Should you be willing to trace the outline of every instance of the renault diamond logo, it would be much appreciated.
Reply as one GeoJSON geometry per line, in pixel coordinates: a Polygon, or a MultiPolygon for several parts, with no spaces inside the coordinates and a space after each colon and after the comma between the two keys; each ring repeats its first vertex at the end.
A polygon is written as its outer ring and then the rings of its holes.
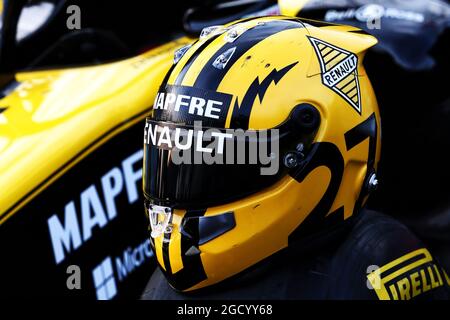
{"type": "Polygon", "coordinates": [[[313,46],[318,57],[320,64],[323,84],[333,90],[343,98],[359,113],[361,113],[361,104],[360,91],[357,68],[358,58],[355,54],[318,39],[312,37],[308,37],[313,46]]]}

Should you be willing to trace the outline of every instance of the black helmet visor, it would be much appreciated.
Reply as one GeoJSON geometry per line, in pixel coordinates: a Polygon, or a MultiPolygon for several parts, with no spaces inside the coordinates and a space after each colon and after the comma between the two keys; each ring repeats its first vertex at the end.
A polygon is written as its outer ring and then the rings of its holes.
{"type": "Polygon", "coordinates": [[[298,167],[302,163],[303,155],[312,143],[314,132],[303,133],[299,130],[292,130],[293,124],[290,119],[278,127],[268,130],[258,130],[224,129],[201,127],[201,122],[195,122],[193,126],[165,121],[157,121],[147,118],[144,135],[144,153],[143,184],[145,197],[150,203],[178,208],[197,208],[213,206],[229,202],[259,191],[275,183],[287,174],[290,168],[298,167]]]}

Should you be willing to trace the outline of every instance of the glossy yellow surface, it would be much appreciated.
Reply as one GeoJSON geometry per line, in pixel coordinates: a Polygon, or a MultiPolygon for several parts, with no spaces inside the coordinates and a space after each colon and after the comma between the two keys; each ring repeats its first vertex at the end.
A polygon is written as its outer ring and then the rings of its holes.
{"type": "MultiPolygon", "coordinates": [[[[337,25],[314,27],[312,22],[305,27],[285,30],[260,41],[239,58],[229,69],[219,84],[218,91],[233,95],[234,99],[241,99],[257,76],[260,82],[274,69],[278,70],[299,61],[278,83],[269,85],[262,102],[257,97],[254,102],[249,123],[249,129],[263,129],[275,127],[285,121],[294,106],[304,102],[314,105],[321,114],[321,125],[314,142],[328,142],[337,146],[344,160],[344,171],[340,187],[328,214],[344,206],[344,219],[351,216],[360,193],[367,170],[369,138],[347,152],[344,134],[374,114],[378,125],[376,153],[376,163],[380,154],[380,120],[376,98],[361,61],[366,51],[378,41],[370,35],[350,32],[357,28],[337,25]],[[338,94],[323,84],[319,59],[308,37],[314,37],[356,55],[358,59],[357,67],[362,109],[360,113],[338,94]]],[[[304,220],[323,197],[330,183],[331,173],[327,167],[321,166],[311,171],[301,183],[288,176],[271,187],[242,200],[217,207],[208,208],[205,215],[210,216],[232,211],[236,220],[236,227],[220,236],[200,246],[202,265],[208,278],[187,290],[193,290],[214,284],[240,272],[287,246],[289,236],[304,220]]],[[[182,85],[193,85],[205,64],[226,43],[222,34],[204,48],[186,72],[182,85]]],[[[169,248],[169,258],[176,271],[183,268],[180,247],[181,238],[179,227],[185,212],[175,210],[169,248]]],[[[176,67],[168,82],[172,84],[200,42],[193,49],[189,50],[176,67]]],[[[155,239],[156,253],[159,264],[164,268],[162,239],[155,239]]],[[[287,19],[283,17],[268,17],[243,23],[245,28],[276,19],[287,19]]],[[[227,119],[227,126],[234,108],[230,108],[227,119]]]]}
{"type": "Polygon", "coordinates": [[[305,5],[309,0],[278,0],[278,4],[280,9],[280,13],[283,15],[292,16],[296,16],[296,15],[305,5]]]}
{"type": "Polygon", "coordinates": [[[0,115],[0,183],[2,190],[0,201],[0,223],[2,223],[53,181],[88,154],[113,136],[144,118],[152,104],[159,85],[168,69],[172,64],[174,50],[190,42],[189,38],[182,38],[132,58],[98,66],[19,73],[15,76],[20,85],[7,96],[0,100],[0,106],[8,108],[0,115]],[[70,160],[70,165],[64,166],[70,160]]]}

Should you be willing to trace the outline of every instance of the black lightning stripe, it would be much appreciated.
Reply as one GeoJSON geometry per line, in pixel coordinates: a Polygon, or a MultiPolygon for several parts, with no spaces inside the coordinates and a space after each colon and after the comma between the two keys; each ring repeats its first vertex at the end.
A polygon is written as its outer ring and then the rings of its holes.
{"type": "Polygon", "coordinates": [[[301,23],[288,20],[278,20],[276,21],[269,21],[264,24],[255,26],[244,33],[232,43],[227,43],[220,48],[209,60],[204,66],[197,78],[194,85],[196,87],[205,89],[215,91],[226,74],[236,61],[246,53],[250,49],[263,40],[280,32],[291,29],[304,27],[301,23]],[[237,47],[235,51],[224,69],[218,69],[213,66],[213,63],[220,55],[233,47],[237,47]]]}
{"type": "Polygon", "coordinates": [[[267,89],[272,82],[273,81],[276,85],[284,76],[284,75],[298,63],[298,61],[285,67],[278,71],[275,67],[268,76],[260,83],[258,77],[256,77],[245,94],[241,105],[238,104],[238,99],[235,100],[235,103],[230,124],[230,128],[235,128],[248,129],[249,122],[251,110],[257,95],[259,98],[260,102],[262,102],[267,89]]]}

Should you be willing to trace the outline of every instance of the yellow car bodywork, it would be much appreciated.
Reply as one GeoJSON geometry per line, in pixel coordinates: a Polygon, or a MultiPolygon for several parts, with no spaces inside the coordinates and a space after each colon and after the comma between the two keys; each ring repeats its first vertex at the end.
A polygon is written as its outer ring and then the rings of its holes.
{"type": "Polygon", "coordinates": [[[151,107],[159,85],[173,61],[173,52],[178,48],[193,41],[186,36],[129,59],[97,66],[16,73],[17,86],[0,101],[0,105],[3,111],[0,115],[0,184],[3,190],[0,200],[0,225],[4,222],[56,179],[109,139],[145,118],[151,107]]]}

